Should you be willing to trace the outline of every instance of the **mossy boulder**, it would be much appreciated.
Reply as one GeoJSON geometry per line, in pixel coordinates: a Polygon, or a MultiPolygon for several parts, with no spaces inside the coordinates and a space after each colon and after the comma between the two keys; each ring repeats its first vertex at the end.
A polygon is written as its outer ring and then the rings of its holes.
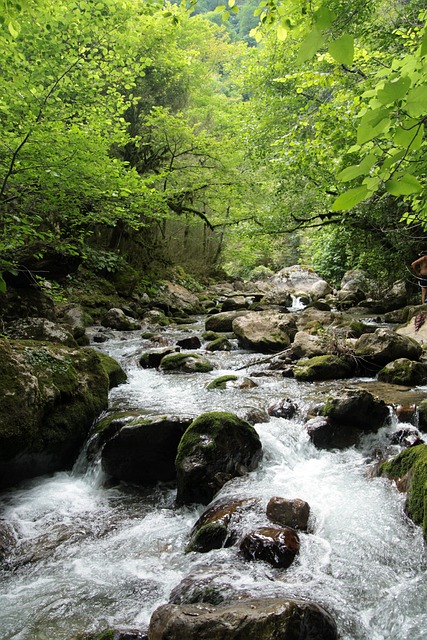
{"type": "Polygon", "coordinates": [[[2,391],[0,399],[0,487],[10,486],[23,479],[65,468],[71,465],[84,441],[94,420],[108,405],[109,377],[96,350],[72,348],[47,342],[0,340],[0,384],[2,391]]]}
{"type": "Polygon", "coordinates": [[[427,379],[427,369],[425,365],[419,362],[407,359],[408,358],[400,358],[390,363],[378,372],[377,377],[379,381],[394,384],[411,386],[424,385],[427,379]]]}
{"type": "Polygon", "coordinates": [[[258,434],[248,422],[229,412],[208,412],[198,417],[189,427],[183,436],[179,445],[175,463],[177,472],[177,504],[201,503],[208,504],[223,485],[232,478],[241,476],[257,467],[262,455],[262,447],[258,434]]]}
{"type": "Polygon", "coordinates": [[[202,355],[195,353],[180,353],[169,354],[162,358],[160,365],[160,370],[167,372],[177,372],[192,373],[197,372],[201,373],[213,370],[213,365],[202,355]]]}
{"type": "Polygon", "coordinates": [[[315,381],[320,380],[343,379],[350,377],[354,374],[354,369],[352,361],[350,359],[333,355],[322,355],[299,361],[294,368],[294,377],[300,381],[315,381]]]}
{"type": "Polygon", "coordinates": [[[424,537],[427,542],[427,444],[421,444],[406,449],[390,461],[383,463],[380,468],[381,475],[386,476],[401,483],[404,481],[407,491],[407,498],[405,506],[405,511],[414,523],[422,527],[424,537]]]}
{"type": "Polygon", "coordinates": [[[206,345],[206,350],[211,352],[218,351],[229,351],[232,349],[232,345],[230,341],[227,337],[223,336],[215,339],[210,342],[206,345]]]}
{"type": "Polygon", "coordinates": [[[109,381],[109,390],[124,383],[127,381],[127,376],[126,372],[122,369],[121,365],[112,357],[104,353],[98,352],[98,355],[101,361],[102,366],[108,377],[109,381]]]}

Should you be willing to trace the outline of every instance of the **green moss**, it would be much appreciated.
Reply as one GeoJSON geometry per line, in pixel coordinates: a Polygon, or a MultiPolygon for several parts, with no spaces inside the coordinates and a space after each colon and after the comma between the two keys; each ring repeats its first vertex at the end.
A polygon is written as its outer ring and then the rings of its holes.
{"type": "Polygon", "coordinates": [[[424,538],[427,540],[427,445],[421,444],[410,448],[403,451],[391,461],[382,464],[380,470],[381,474],[394,479],[402,478],[412,471],[412,476],[410,482],[405,510],[414,523],[422,526],[424,538]]]}
{"type": "Polygon", "coordinates": [[[194,536],[194,538],[190,541],[185,550],[187,553],[192,551],[203,552],[209,551],[209,550],[222,548],[228,537],[228,531],[227,527],[223,522],[219,521],[220,522],[212,522],[202,526],[200,528],[194,536]]]}
{"type": "Polygon", "coordinates": [[[109,355],[99,352],[99,356],[101,360],[101,364],[109,379],[109,387],[110,389],[126,382],[127,380],[127,376],[125,372],[117,361],[109,355]]]}
{"type": "Polygon", "coordinates": [[[212,352],[217,351],[230,351],[232,347],[231,343],[230,342],[226,337],[222,336],[217,338],[208,344],[206,347],[207,350],[212,352]]]}
{"type": "Polygon", "coordinates": [[[238,376],[229,374],[230,375],[226,375],[216,378],[206,386],[208,390],[221,389],[225,389],[227,385],[227,382],[233,381],[237,381],[238,380],[238,376]]]}
{"type": "Polygon", "coordinates": [[[297,380],[303,381],[307,381],[331,379],[338,379],[348,377],[352,374],[352,369],[348,361],[335,355],[323,355],[299,361],[294,370],[294,375],[297,380]]]}
{"type": "Polygon", "coordinates": [[[167,371],[187,371],[208,372],[214,368],[211,363],[199,354],[195,353],[175,353],[166,356],[161,360],[160,369],[167,371]]]}
{"type": "Polygon", "coordinates": [[[234,414],[229,412],[208,412],[201,415],[192,422],[185,432],[178,446],[175,464],[179,467],[184,458],[190,454],[194,448],[200,446],[201,437],[205,438],[203,445],[204,452],[209,454],[213,457],[216,449],[215,442],[216,437],[221,433],[225,425],[230,429],[244,425],[258,437],[255,431],[251,425],[234,414]]]}

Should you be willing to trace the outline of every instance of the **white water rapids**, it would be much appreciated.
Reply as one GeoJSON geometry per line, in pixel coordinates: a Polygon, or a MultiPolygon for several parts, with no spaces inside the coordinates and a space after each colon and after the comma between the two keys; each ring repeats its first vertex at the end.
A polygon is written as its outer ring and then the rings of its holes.
{"type": "MultiPolygon", "coordinates": [[[[98,466],[86,468],[83,454],[74,471],[36,479],[0,496],[1,518],[12,525],[19,540],[16,565],[0,574],[0,640],[67,640],[81,631],[101,631],[108,627],[146,629],[153,610],[168,601],[171,590],[191,572],[220,576],[236,590],[256,596],[276,595],[307,598],[324,606],[337,621],[341,640],[424,640],[427,636],[427,605],[426,554],[420,529],[407,520],[403,512],[403,498],[388,480],[368,476],[367,459],[374,447],[380,447],[397,425],[389,425],[360,445],[340,452],[319,451],[309,442],[301,415],[292,420],[277,418],[255,426],[263,445],[264,457],[257,471],[228,483],[215,498],[259,497],[265,506],[272,496],[306,499],[311,508],[313,533],[300,533],[301,552],[287,571],[275,569],[262,562],[244,562],[236,547],[212,551],[206,554],[183,553],[191,528],[204,508],[175,508],[173,485],[143,489],[121,485],[109,487],[98,466]]],[[[111,391],[111,408],[136,408],[148,414],[199,415],[208,410],[230,410],[242,415],[248,408],[265,408],[278,398],[289,397],[302,407],[310,395],[321,398],[323,385],[305,385],[277,376],[256,377],[257,388],[208,391],[205,385],[217,376],[236,372],[237,368],[262,357],[239,350],[207,355],[217,368],[208,374],[169,374],[138,368],[137,361],[147,343],[134,334],[105,343],[102,349],[119,360],[130,375],[127,383],[111,391]]],[[[193,326],[188,334],[183,328],[163,333],[174,339],[202,332],[201,324],[193,326]]],[[[250,526],[267,525],[254,514],[250,526]]]]}

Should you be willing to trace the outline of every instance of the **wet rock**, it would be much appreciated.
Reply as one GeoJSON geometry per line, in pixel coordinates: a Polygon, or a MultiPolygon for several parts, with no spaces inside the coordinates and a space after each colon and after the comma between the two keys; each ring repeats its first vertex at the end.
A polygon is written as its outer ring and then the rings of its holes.
{"type": "Polygon", "coordinates": [[[64,326],[44,318],[37,318],[27,318],[13,321],[8,324],[8,335],[16,340],[34,340],[58,343],[66,345],[70,347],[76,347],[77,343],[69,329],[64,326]]]}
{"type": "Polygon", "coordinates": [[[109,389],[111,389],[125,383],[127,380],[127,375],[118,362],[112,357],[106,354],[102,353],[98,353],[102,365],[108,377],[109,381],[109,389]]]}
{"type": "Polygon", "coordinates": [[[266,511],[267,516],[270,521],[283,527],[289,527],[293,529],[304,531],[308,531],[308,524],[310,513],[310,506],[306,501],[299,499],[287,499],[279,497],[272,497],[268,503],[266,511]]]}
{"type": "Polygon", "coordinates": [[[142,354],[139,359],[139,363],[141,367],[146,368],[158,368],[163,358],[171,354],[179,352],[180,348],[178,347],[169,346],[171,347],[161,347],[157,348],[149,349],[142,354]]]}
{"type": "Polygon", "coordinates": [[[245,600],[230,602],[216,606],[207,604],[183,605],[164,604],[154,612],[150,620],[149,635],[150,640],[244,640],[268,640],[274,638],[284,640],[337,640],[338,636],[335,621],[323,608],[314,603],[295,599],[275,598],[250,598],[245,600]]]}
{"type": "Polygon", "coordinates": [[[0,520],[0,565],[7,563],[7,559],[12,553],[16,545],[16,536],[14,531],[10,524],[3,520],[0,520]]]}
{"type": "Polygon", "coordinates": [[[160,370],[167,372],[199,373],[212,371],[214,367],[204,356],[196,353],[173,353],[175,354],[167,355],[161,359],[160,370]]]}
{"type": "Polygon", "coordinates": [[[419,431],[416,429],[405,428],[407,429],[400,429],[391,434],[390,439],[391,444],[397,444],[405,447],[409,447],[420,444],[423,444],[424,442],[419,431]]]}
{"type": "Polygon", "coordinates": [[[394,332],[388,329],[379,328],[373,333],[362,335],[356,342],[354,346],[354,351],[356,356],[362,359],[365,363],[381,367],[391,362],[400,358],[406,358],[410,360],[419,361],[422,351],[422,347],[415,341],[407,337],[394,332]]]}
{"type": "Polygon", "coordinates": [[[214,379],[213,381],[208,384],[206,388],[210,390],[232,388],[246,389],[253,388],[258,386],[254,381],[249,378],[235,375],[229,374],[214,379]]]}
{"type": "Polygon", "coordinates": [[[238,592],[233,580],[234,576],[230,574],[230,570],[219,566],[209,566],[198,567],[189,575],[182,580],[171,592],[169,602],[176,605],[201,603],[202,602],[217,605],[241,597],[250,597],[247,593],[238,592]]]}
{"type": "Polygon", "coordinates": [[[233,330],[232,324],[235,319],[245,315],[250,312],[246,310],[241,311],[233,311],[221,312],[210,316],[206,319],[205,326],[205,331],[212,331],[217,333],[232,332],[233,330]]]}
{"type": "Polygon", "coordinates": [[[90,632],[86,633],[84,632],[72,637],[70,640],[149,640],[148,635],[141,631],[133,629],[114,629],[110,628],[100,632],[90,632]]]}
{"type": "Polygon", "coordinates": [[[418,422],[418,410],[417,405],[413,404],[411,405],[400,405],[394,406],[394,411],[397,418],[398,422],[410,423],[414,425],[418,422]]]}
{"type": "Polygon", "coordinates": [[[254,407],[247,410],[244,416],[243,415],[244,419],[252,425],[265,423],[269,422],[270,418],[267,412],[263,409],[258,408],[254,407]]]}
{"type": "Polygon", "coordinates": [[[276,568],[288,568],[294,560],[300,549],[300,543],[298,535],[296,531],[288,527],[279,528],[267,527],[262,527],[246,534],[239,545],[240,549],[247,560],[261,560],[266,562],[276,568]]]}
{"type": "Polygon", "coordinates": [[[376,431],[385,424],[389,417],[389,410],[384,401],[380,400],[367,391],[362,389],[342,389],[335,397],[329,396],[322,408],[321,413],[331,421],[344,428],[347,426],[353,426],[365,432],[376,431]]]}
{"type": "Polygon", "coordinates": [[[98,353],[92,349],[74,349],[62,345],[45,342],[23,342],[8,340],[0,340],[0,379],[2,391],[0,398],[0,487],[10,486],[23,479],[67,468],[75,459],[85,439],[94,420],[108,404],[109,379],[98,353]]]}
{"type": "Polygon", "coordinates": [[[378,372],[377,377],[379,381],[394,384],[412,386],[422,385],[426,383],[427,379],[427,369],[425,365],[419,362],[407,359],[408,358],[400,358],[389,363],[378,372]]]}
{"type": "Polygon", "coordinates": [[[405,489],[407,492],[407,498],[405,506],[405,511],[414,523],[421,526],[425,540],[427,540],[427,444],[420,444],[406,449],[390,461],[386,462],[381,465],[380,474],[392,479],[401,484],[405,481],[405,489]]]}
{"type": "Polygon", "coordinates": [[[240,476],[256,468],[262,456],[262,446],[258,435],[251,425],[235,415],[227,412],[210,412],[201,415],[192,423],[183,436],[179,445],[176,461],[177,477],[177,504],[201,503],[208,504],[223,485],[229,480],[234,477],[240,476]]]}
{"type": "Polygon", "coordinates": [[[332,355],[324,355],[298,361],[293,370],[294,376],[298,381],[313,381],[322,380],[343,379],[351,377],[354,373],[355,368],[354,361],[349,358],[332,355]]]}
{"type": "Polygon", "coordinates": [[[102,326],[116,330],[123,331],[131,331],[140,328],[140,325],[134,321],[134,319],[126,315],[122,309],[115,308],[110,309],[102,316],[101,321],[102,326]]]}
{"type": "Polygon", "coordinates": [[[270,416],[288,419],[290,419],[294,416],[297,411],[297,406],[289,398],[285,398],[277,401],[268,407],[267,411],[270,416]]]}
{"type": "Polygon", "coordinates": [[[232,324],[233,330],[237,337],[240,344],[245,348],[265,352],[281,351],[290,345],[297,331],[295,321],[293,315],[272,311],[260,311],[256,312],[249,312],[245,315],[235,319],[232,324]]]}
{"type": "Polygon", "coordinates": [[[187,552],[194,551],[205,553],[211,550],[231,546],[237,541],[238,533],[238,527],[243,513],[252,509],[259,501],[255,499],[234,499],[212,505],[203,513],[195,524],[191,532],[189,542],[186,548],[187,552]]]}
{"type": "Polygon", "coordinates": [[[115,418],[114,413],[107,425],[108,419],[97,427],[100,432],[108,427],[107,436],[111,434],[102,450],[101,461],[103,470],[110,476],[118,480],[141,485],[150,485],[160,481],[170,481],[176,478],[175,459],[179,443],[186,429],[191,423],[191,418],[164,417],[124,416],[115,418]]]}
{"type": "Polygon", "coordinates": [[[217,338],[206,345],[206,350],[211,352],[218,351],[229,351],[232,349],[232,345],[230,341],[227,337],[222,336],[217,338]]]}
{"type": "Polygon", "coordinates": [[[201,346],[201,342],[198,336],[190,336],[192,337],[187,337],[180,340],[178,340],[176,344],[183,349],[199,349],[201,346]]]}

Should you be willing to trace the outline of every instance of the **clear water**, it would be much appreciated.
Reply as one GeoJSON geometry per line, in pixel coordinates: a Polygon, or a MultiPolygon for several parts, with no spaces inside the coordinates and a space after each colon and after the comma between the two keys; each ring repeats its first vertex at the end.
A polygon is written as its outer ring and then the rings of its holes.
{"type": "MultiPolygon", "coordinates": [[[[13,568],[0,573],[0,637],[4,640],[67,640],[79,631],[99,631],[109,626],[146,629],[153,610],[168,600],[171,590],[191,572],[222,576],[239,591],[255,595],[297,596],[312,599],[325,607],[337,619],[341,640],[424,640],[427,636],[427,604],[426,555],[420,530],[403,516],[403,497],[388,481],[367,476],[367,456],[372,447],[385,441],[393,424],[358,447],[339,452],[318,451],[309,441],[300,417],[293,420],[275,418],[255,426],[263,443],[264,457],[257,471],[228,483],[216,498],[258,497],[265,506],[271,497],[302,498],[311,505],[312,534],[301,534],[301,553],[289,570],[277,570],[264,563],[244,562],[235,547],[203,554],[183,553],[191,528],[203,508],[174,508],[175,489],[169,485],[147,490],[124,486],[108,487],[98,467],[87,469],[83,454],[74,471],[36,479],[0,496],[2,518],[12,525],[20,541],[13,568]]],[[[278,398],[289,397],[302,406],[322,391],[313,385],[301,385],[278,376],[252,378],[259,384],[256,388],[207,391],[206,384],[215,377],[231,372],[247,375],[248,371],[237,369],[264,356],[238,351],[207,355],[217,366],[211,374],[167,374],[138,368],[137,359],[147,345],[134,334],[126,339],[108,342],[101,348],[120,360],[129,373],[129,381],[111,392],[111,407],[136,408],[149,414],[197,415],[207,410],[230,410],[242,415],[250,408],[265,408],[278,398]]],[[[247,527],[267,524],[264,516],[255,512],[248,517],[247,527]]],[[[186,334],[182,328],[169,336],[173,340],[186,334]]],[[[201,332],[201,325],[193,326],[190,334],[201,332]]]]}

